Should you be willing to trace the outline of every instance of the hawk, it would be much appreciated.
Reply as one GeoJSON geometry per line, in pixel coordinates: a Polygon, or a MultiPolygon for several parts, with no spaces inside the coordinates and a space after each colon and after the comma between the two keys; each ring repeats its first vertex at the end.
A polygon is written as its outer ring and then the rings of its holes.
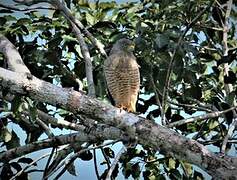
{"type": "Polygon", "coordinates": [[[109,92],[114,100],[115,106],[126,110],[129,112],[136,112],[136,103],[139,91],[140,81],[139,65],[138,65],[135,57],[133,54],[134,47],[134,43],[130,40],[124,38],[117,41],[113,46],[108,58],[104,62],[104,72],[109,92]]]}

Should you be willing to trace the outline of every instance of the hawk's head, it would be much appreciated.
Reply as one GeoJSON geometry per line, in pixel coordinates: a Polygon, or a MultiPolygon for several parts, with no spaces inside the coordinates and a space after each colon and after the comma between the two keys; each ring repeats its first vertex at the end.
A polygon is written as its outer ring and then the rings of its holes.
{"type": "Polygon", "coordinates": [[[114,47],[118,50],[126,52],[130,52],[134,51],[135,46],[134,42],[128,39],[124,38],[122,39],[121,39],[116,42],[114,47]]]}

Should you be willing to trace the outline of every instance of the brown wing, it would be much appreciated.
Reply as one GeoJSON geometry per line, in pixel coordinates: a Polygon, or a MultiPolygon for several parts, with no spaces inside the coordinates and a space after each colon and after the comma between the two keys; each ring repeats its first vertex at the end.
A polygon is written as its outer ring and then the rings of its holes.
{"type": "Polygon", "coordinates": [[[135,107],[139,90],[140,80],[139,66],[138,65],[134,56],[131,56],[123,55],[123,53],[117,54],[118,53],[110,55],[105,61],[104,66],[104,71],[107,83],[108,88],[111,95],[114,100],[117,107],[120,107],[128,110],[133,112],[136,110],[135,107]]]}

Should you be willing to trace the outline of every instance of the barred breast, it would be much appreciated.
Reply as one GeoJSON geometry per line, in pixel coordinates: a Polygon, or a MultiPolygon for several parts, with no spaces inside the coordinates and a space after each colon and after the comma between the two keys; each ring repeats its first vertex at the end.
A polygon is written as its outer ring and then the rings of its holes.
{"type": "Polygon", "coordinates": [[[120,57],[112,55],[107,58],[104,63],[104,71],[108,89],[111,95],[115,102],[115,106],[122,108],[128,111],[135,112],[136,110],[136,103],[139,90],[140,82],[140,78],[139,67],[134,56],[129,56],[120,54],[120,57]]]}

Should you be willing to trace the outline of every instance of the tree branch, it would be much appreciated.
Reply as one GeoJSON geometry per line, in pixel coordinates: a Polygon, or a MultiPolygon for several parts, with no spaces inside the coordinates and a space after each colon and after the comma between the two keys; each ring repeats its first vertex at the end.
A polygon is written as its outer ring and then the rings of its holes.
{"type": "Polygon", "coordinates": [[[7,38],[0,34],[0,51],[5,57],[6,58],[9,69],[16,72],[20,72],[29,73],[30,75],[30,70],[26,67],[19,53],[15,47],[7,38]]]}
{"type": "Polygon", "coordinates": [[[229,139],[233,134],[237,124],[237,118],[236,116],[233,120],[233,121],[230,125],[228,129],[227,133],[222,144],[221,149],[221,153],[223,153],[224,155],[226,148],[227,144],[229,139]]]}
{"type": "MultiPolygon", "coordinates": [[[[230,15],[233,2],[232,0],[228,0],[227,3],[227,8],[225,16],[225,20],[223,24],[223,56],[228,56],[228,50],[229,52],[228,43],[228,30],[229,32],[228,24],[228,20],[230,15]]],[[[228,76],[229,72],[229,67],[228,63],[224,63],[224,75],[228,76]]],[[[233,89],[232,85],[230,84],[225,84],[226,93],[229,94],[233,89]]]]}
{"type": "MultiPolygon", "coordinates": [[[[228,46],[228,33],[229,29],[228,24],[228,20],[231,12],[233,1],[234,0],[228,0],[227,3],[227,7],[225,15],[225,20],[223,24],[223,56],[228,56],[229,49],[228,46]]],[[[233,135],[234,130],[237,123],[237,115],[236,111],[233,111],[234,117],[233,121],[230,126],[228,130],[227,134],[225,137],[221,147],[221,153],[225,153],[226,146],[229,138],[233,135]]],[[[227,95],[233,91],[233,87],[232,84],[225,84],[225,88],[226,92],[227,95]]],[[[224,75],[227,76],[229,75],[229,67],[228,63],[224,63],[224,75]]],[[[236,105],[235,101],[233,104],[236,105]]]]}
{"type": "Polygon", "coordinates": [[[173,127],[179,126],[185,124],[197,121],[204,120],[209,118],[213,118],[218,117],[223,114],[233,110],[237,109],[237,106],[230,108],[226,110],[213,112],[211,113],[206,114],[193,117],[177,121],[169,124],[168,127],[172,128],[173,127]]]}
{"type": "Polygon", "coordinates": [[[54,136],[54,135],[48,126],[42,121],[40,120],[42,119],[36,118],[36,121],[38,125],[44,129],[44,131],[49,138],[53,138],[54,136]]]}
{"type": "Polygon", "coordinates": [[[88,86],[88,95],[92,97],[95,97],[95,88],[93,78],[93,73],[92,60],[90,56],[89,50],[86,44],[79,28],[78,28],[72,23],[73,30],[75,33],[80,45],[82,54],[85,60],[85,64],[86,74],[88,86]]]}
{"type": "Polygon", "coordinates": [[[106,126],[98,126],[97,128],[92,131],[88,134],[84,132],[79,132],[65,135],[55,136],[55,137],[39,141],[12,149],[0,154],[0,161],[5,162],[7,162],[20,156],[36,151],[47,148],[54,147],[71,143],[80,142],[94,142],[98,141],[98,139],[102,140],[113,139],[119,139],[122,133],[116,128],[111,127],[107,128],[106,126]]]}
{"type": "Polygon", "coordinates": [[[107,174],[106,179],[106,180],[110,180],[111,178],[111,176],[115,168],[119,161],[119,160],[123,153],[127,151],[127,148],[124,146],[123,146],[118,153],[115,158],[112,164],[111,165],[111,166],[107,174]]]}
{"type": "Polygon", "coordinates": [[[18,11],[26,11],[37,10],[41,10],[39,9],[44,10],[57,10],[54,8],[48,7],[44,7],[40,6],[34,7],[30,8],[32,7],[27,8],[29,7],[23,8],[18,8],[18,7],[7,4],[4,4],[0,3],[0,7],[11,10],[18,11]]]}
{"type": "Polygon", "coordinates": [[[102,55],[107,56],[105,51],[104,49],[104,45],[100,42],[85,28],[82,23],[73,16],[71,12],[67,7],[65,4],[64,0],[61,1],[57,0],[53,0],[48,2],[55,6],[61,11],[62,11],[66,18],[71,22],[77,26],[89,39],[99,50],[102,55]]]}
{"type": "MultiPolygon", "coordinates": [[[[76,114],[82,114],[90,118],[98,120],[98,122],[117,127],[128,132],[132,125],[136,131],[139,143],[145,146],[148,146],[160,151],[166,155],[170,155],[178,159],[187,161],[200,167],[216,177],[233,177],[237,172],[237,165],[232,163],[231,158],[227,156],[223,158],[221,158],[209,151],[202,145],[195,141],[182,136],[175,132],[159,125],[154,122],[135,115],[99,101],[99,100],[89,97],[79,92],[63,88],[57,86],[41,80],[35,77],[29,80],[26,74],[13,72],[0,68],[0,76],[1,88],[8,88],[11,93],[17,93],[26,95],[38,101],[60,106],[63,108],[67,109],[76,114]]],[[[115,139],[119,138],[121,132],[117,128],[113,129],[107,128],[108,129],[98,130],[94,133],[89,135],[79,132],[80,136],[73,133],[70,137],[83,141],[95,140],[94,137],[102,137],[105,139],[115,139]]],[[[14,158],[21,154],[19,150],[22,148],[18,148],[18,151],[10,150],[7,157],[5,153],[0,157],[6,160],[14,158]]],[[[64,141],[59,141],[59,145],[64,144],[70,141],[70,138],[62,136],[64,141]]],[[[48,147],[54,144],[51,140],[51,144],[46,142],[40,142],[48,147]]],[[[32,145],[31,150],[32,152],[36,147],[32,145]]]]}

